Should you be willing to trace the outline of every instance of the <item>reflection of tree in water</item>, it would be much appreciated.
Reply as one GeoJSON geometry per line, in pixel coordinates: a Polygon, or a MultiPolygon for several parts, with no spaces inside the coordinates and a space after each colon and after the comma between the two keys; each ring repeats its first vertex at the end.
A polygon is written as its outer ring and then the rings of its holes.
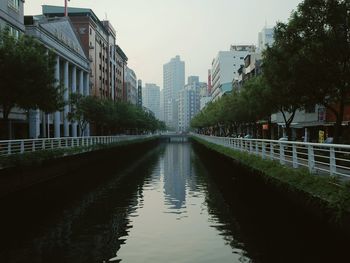
{"type": "Polygon", "coordinates": [[[240,233],[240,226],[233,216],[233,212],[231,208],[224,199],[215,182],[211,180],[206,169],[194,151],[191,157],[191,161],[193,165],[194,173],[196,174],[198,183],[196,185],[203,187],[203,191],[206,195],[205,201],[206,201],[208,212],[212,217],[210,220],[212,224],[211,226],[218,230],[220,234],[227,244],[231,246],[233,250],[232,252],[236,254],[240,255],[239,262],[252,262],[251,257],[248,252],[246,246],[242,241],[243,240],[240,233]]]}
{"type": "Polygon", "coordinates": [[[133,226],[129,225],[130,217],[138,208],[143,206],[143,186],[146,180],[148,180],[154,169],[164,149],[161,147],[152,151],[143,158],[138,161],[129,169],[114,177],[70,205],[64,211],[60,211],[60,216],[53,222],[48,222],[41,227],[41,231],[29,240],[23,248],[17,246],[5,254],[0,253],[3,261],[10,262],[28,262],[28,258],[32,262],[101,262],[114,256],[125,241],[131,227],[133,226]]]}

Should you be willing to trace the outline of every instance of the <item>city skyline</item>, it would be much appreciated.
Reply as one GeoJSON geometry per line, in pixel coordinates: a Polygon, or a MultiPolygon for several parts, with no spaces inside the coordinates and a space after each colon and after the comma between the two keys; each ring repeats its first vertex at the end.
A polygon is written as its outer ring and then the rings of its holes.
{"type": "MultiPolygon", "coordinates": [[[[180,55],[187,64],[185,76],[197,75],[202,79],[207,79],[207,71],[211,66],[211,62],[219,50],[229,50],[231,44],[252,44],[257,45],[258,39],[258,34],[265,25],[274,26],[277,21],[287,21],[292,11],[302,1],[298,0],[292,0],[287,3],[276,0],[268,0],[263,2],[254,0],[244,2],[224,0],[203,0],[171,1],[151,0],[146,2],[141,0],[135,0],[117,3],[111,0],[104,0],[97,3],[91,0],[82,2],[71,0],[68,6],[91,8],[101,20],[108,19],[117,30],[117,42],[125,51],[129,59],[128,65],[135,70],[137,76],[145,82],[154,83],[163,88],[162,67],[170,58],[180,55]],[[249,10],[259,10],[252,19],[245,19],[248,14],[249,10]],[[118,4],[123,8],[121,13],[118,4]]],[[[41,4],[63,6],[64,0],[53,0],[49,1],[33,0],[24,4],[25,15],[34,15],[41,14],[41,4]]]]}

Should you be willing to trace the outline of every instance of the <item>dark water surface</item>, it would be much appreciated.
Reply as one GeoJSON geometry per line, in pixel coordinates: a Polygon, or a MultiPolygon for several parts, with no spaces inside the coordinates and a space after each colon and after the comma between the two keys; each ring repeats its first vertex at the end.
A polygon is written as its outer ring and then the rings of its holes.
{"type": "MultiPolygon", "coordinates": [[[[30,194],[32,200],[27,202],[14,201],[1,208],[0,262],[109,262],[182,262],[267,262],[350,262],[346,241],[333,235],[321,225],[316,223],[294,208],[279,202],[260,189],[247,186],[245,182],[228,177],[224,179],[223,173],[235,173],[234,169],[202,153],[189,143],[168,143],[160,146],[123,171],[107,169],[111,176],[89,188],[78,189],[52,187],[44,193],[40,193],[40,198],[47,198],[44,205],[35,205],[35,194],[43,190],[30,194]],[[61,192],[59,200],[55,199],[55,191],[61,192]]],[[[104,167],[100,168],[99,173],[104,173],[104,167]]]]}

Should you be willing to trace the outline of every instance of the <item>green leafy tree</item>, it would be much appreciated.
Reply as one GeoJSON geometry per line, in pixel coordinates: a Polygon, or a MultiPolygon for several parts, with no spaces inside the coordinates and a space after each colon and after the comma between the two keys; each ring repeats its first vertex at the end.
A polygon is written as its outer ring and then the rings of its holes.
{"type": "Polygon", "coordinates": [[[92,97],[86,97],[80,94],[76,93],[72,93],[70,96],[70,100],[71,110],[68,114],[68,119],[73,122],[77,122],[79,128],[81,132],[81,134],[84,134],[84,132],[91,118],[89,118],[89,109],[92,97]]]}
{"type": "Polygon", "coordinates": [[[348,102],[350,94],[350,28],[349,24],[350,18],[350,0],[306,0],[298,6],[297,11],[293,13],[287,24],[279,23],[275,29],[275,44],[265,52],[264,71],[267,80],[273,91],[280,89],[280,93],[283,97],[275,102],[293,114],[295,108],[311,105],[320,104],[325,106],[334,115],[336,120],[334,128],[334,141],[338,143],[342,133],[342,123],[344,115],[345,107],[348,102]],[[288,103],[278,103],[283,101],[286,97],[288,103]]]}
{"type": "MultiPolygon", "coordinates": [[[[33,38],[26,36],[21,36],[17,39],[9,34],[9,30],[4,30],[0,32],[0,81],[1,85],[0,90],[0,105],[2,109],[5,126],[9,126],[9,115],[12,109],[16,107],[26,110],[35,109],[40,109],[46,112],[52,112],[62,107],[63,103],[62,95],[60,91],[60,87],[57,87],[54,74],[55,62],[55,57],[53,53],[49,51],[42,45],[33,38]]],[[[7,139],[10,136],[7,129],[7,139]]]]}
{"type": "Polygon", "coordinates": [[[304,55],[302,51],[302,36],[298,35],[297,27],[293,20],[290,20],[288,24],[278,23],[275,28],[274,35],[275,41],[273,45],[265,50],[263,58],[263,64],[264,78],[269,88],[269,95],[276,110],[280,112],[283,117],[288,138],[291,138],[291,133],[290,126],[298,110],[303,108],[305,104],[305,91],[299,80],[298,71],[298,67],[304,55]]]}
{"type": "Polygon", "coordinates": [[[306,0],[299,5],[298,9],[293,16],[290,23],[296,24],[297,33],[302,39],[302,47],[300,53],[304,56],[294,63],[296,67],[300,85],[306,93],[308,98],[308,104],[312,105],[317,104],[322,104],[334,115],[336,120],[334,128],[334,142],[338,142],[342,135],[342,124],[346,104],[349,103],[350,93],[350,0],[306,0]]]}

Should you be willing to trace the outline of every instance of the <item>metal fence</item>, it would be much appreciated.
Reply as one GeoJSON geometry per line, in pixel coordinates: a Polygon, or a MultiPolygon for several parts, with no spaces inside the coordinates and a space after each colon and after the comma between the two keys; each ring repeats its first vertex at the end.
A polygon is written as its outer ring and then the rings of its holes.
{"type": "Polygon", "coordinates": [[[132,140],[141,139],[151,137],[154,135],[122,135],[120,136],[102,136],[80,137],[74,137],[52,138],[33,139],[15,140],[4,140],[0,141],[0,156],[6,156],[16,154],[20,154],[30,152],[36,152],[34,151],[53,149],[69,148],[85,146],[89,146],[101,144],[108,144],[132,140]]]}
{"type": "Polygon", "coordinates": [[[350,145],[331,144],[311,143],[288,141],[265,140],[259,139],[229,138],[231,137],[220,137],[192,134],[195,136],[209,142],[231,148],[243,152],[245,152],[259,156],[264,159],[278,160],[281,164],[291,166],[294,168],[304,167],[308,168],[311,173],[326,173],[332,175],[345,176],[350,178],[350,145]]]}

